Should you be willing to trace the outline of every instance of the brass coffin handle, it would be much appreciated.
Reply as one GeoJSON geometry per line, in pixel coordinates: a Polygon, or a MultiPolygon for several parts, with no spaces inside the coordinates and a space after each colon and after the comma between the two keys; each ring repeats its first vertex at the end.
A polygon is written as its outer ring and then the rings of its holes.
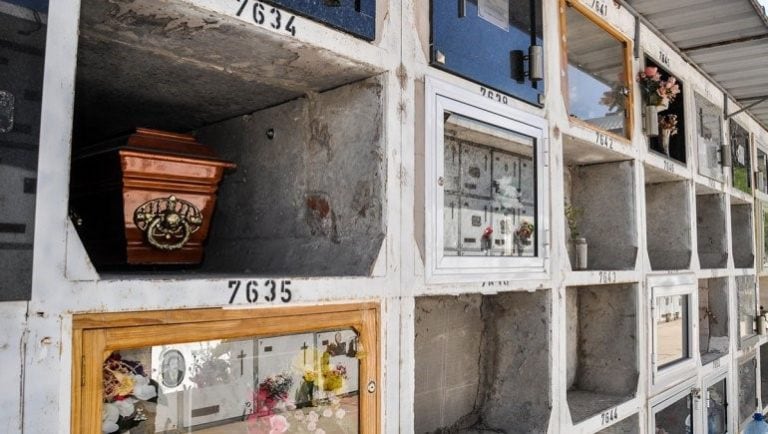
{"type": "Polygon", "coordinates": [[[139,229],[145,233],[147,242],[152,246],[160,250],[171,251],[181,249],[189,240],[191,235],[199,229],[203,221],[202,215],[199,209],[190,202],[178,199],[173,194],[167,198],[151,200],[137,207],[134,213],[134,222],[139,229]]]}

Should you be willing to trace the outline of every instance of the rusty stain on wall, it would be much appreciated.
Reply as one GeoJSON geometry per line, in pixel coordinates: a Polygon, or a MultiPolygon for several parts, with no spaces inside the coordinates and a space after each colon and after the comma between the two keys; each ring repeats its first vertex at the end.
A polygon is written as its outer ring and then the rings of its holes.
{"type": "Polygon", "coordinates": [[[332,242],[338,244],[340,242],[336,220],[336,216],[331,207],[329,195],[323,192],[315,192],[313,193],[308,193],[306,197],[306,222],[309,227],[311,234],[315,236],[324,236],[329,237],[332,242]]]}

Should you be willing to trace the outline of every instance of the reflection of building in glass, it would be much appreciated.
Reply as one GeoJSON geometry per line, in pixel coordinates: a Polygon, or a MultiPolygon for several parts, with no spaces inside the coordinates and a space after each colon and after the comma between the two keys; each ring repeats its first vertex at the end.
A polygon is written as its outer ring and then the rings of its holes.
{"type": "Polygon", "coordinates": [[[29,297],[31,281],[33,230],[36,184],[36,178],[44,54],[47,16],[47,0],[0,0],[0,69],[0,186],[0,279],[0,300],[17,300],[29,297]]]}

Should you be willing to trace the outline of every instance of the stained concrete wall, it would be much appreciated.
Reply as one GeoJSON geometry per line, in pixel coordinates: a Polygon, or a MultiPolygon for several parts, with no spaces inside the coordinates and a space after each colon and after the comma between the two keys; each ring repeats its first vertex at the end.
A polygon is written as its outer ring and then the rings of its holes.
{"type": "Polygon", "coordinates": [[[739,429],[743,428],[742,423],[750,420],[752,415],[757,409],[756,405],[757,391],[755,357],[750,358],[739,362],[738,369],[738,415],[739,429]]]}
{"type": "Polygon", "coordinates": [[[761,408],[764,408],[768,403],[768,344],[764,344],[760,346],[760,367],[761,395],[761,408]]]}
{"type": "Polygon", "coordinates": [[[549,359],[550,355],[548,338],[551,310],[548,291],[538,291],[534,293],[509,293],[491,296],[429,297],[418,298],[416,302],[416,325],[415,346],[416,376],[414,407],[416,433],[435,432],[477,432],[487,430],[508,433],[546,433],[551,407],[549,359]]]}
{"type": "Polygon", "coordinates": [[[729,320],[728,285],[727,277],[716,279],[700,279],[699,284],[699,335],[701,359],[703,365],[728,353],[729,320]]]}
{"type": "Polygon", "coordinates": [[[698,256],[701,268],[726,268],[728,256],[726,222],[726,210],[724,201],[722,195],[707,194],[707,195],[696,195],[696,220],[697,224],[698,256]]]}
{"type": "Polygon", "coordinates": [[[198,133],[198,140],[215,148],[219,155],[238,164],[238,170],[225,178],[221,186],[203,268],[208,271],[235,273],[259,273],[324,276],[347,275],[368,275],[378,255],[385,233],[384,210],[386,158],[384,149],[382,83],[377,77],[319,94],[315,94],[268,109],[203,128],[198,133]]]}
{"type": "Polygon", "coordinates": [[[731,205],[731,220],[732,246],[734,265],[737,268],[751,268],[754,264],[754,251],[752,237],[754,228],[752,224],[752,209],[750,205],[731,205]]]}
{"type": "MultiPolygon", "coordinates": [[[[472,418],[472,414],[476,408],[480,381],[480,368],[481,338],[484,327],[481,311],[482,295],[471,295],[456,297],[423,297],[416,300],[415,335],[415,393],[414,397],[415,433],[419,434],[437,431],[442,428],[454,426],[464,418],[472,418]]],[[[478,421],[475,414],[472,423],[478,421]]]]}
{"type": "Polygon", "coordinates": [[[686,269],[690,266],[691,254],[691,243],[690,210],[687,185],[685,181],[649,184],[645,185],[646,204],[648,256],[653,270],[667,270],[686,269]]]}
{"type": "Polygon", "coordinates": [[[636,390],[638,374],[637,353],[637,325],[636,286],[631,284],[576,287],[567,288],[567,326],[569,333],[569,341],[577,341],[575,352],[569,344],[567,365],[569,376],[568,388],[578,390],[618,396],[633,396],[636,390]]]}
{"type": "Polygon", "coordinates": [[[634,164],[628,161],[623,162],[609,163],[572,167],[570,176],[565,178],[571,180],[571,204],[583,212],[578,224],[578,229],[581,236],[586,238],[588,245],[588,268],[594,270],[613,270],[634,269],[636,261],[638,245],[635,212],[634,183],[634,164]]]}

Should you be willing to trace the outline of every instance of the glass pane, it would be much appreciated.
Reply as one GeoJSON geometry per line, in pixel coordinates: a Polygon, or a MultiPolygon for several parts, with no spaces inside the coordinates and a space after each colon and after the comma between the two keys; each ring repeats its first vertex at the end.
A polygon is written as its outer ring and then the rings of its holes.
{"type": "Polygon", "coordinates": [[[656,345],[657,363],[660,368],[689,357],[688,326],[688,304],[689,298],[687,295],[659,296],[656,304],[658,311],[656,337],[657,340],[656,345]]]}
{"type": "Polygon", "coordinates": [[[691,395],[687,395],[676,402],[660,411],[655,414],[655,421],[656,429],[655,434],[692,434],[694,426],[691,400],[691,395]]]}
{"type": "Polygon", "coordinates": [[[0,301],[29,299],[31,288],[35,206],[43,75],[48,6],[48,0],[0,0],[0,94],[0,186],[0,282],[0,301]]]}
{"type": "Polygon", "coordinates": [[[628,92],[627,81],[624,71],[625,65],[625,45],[606,32],[569,5],[566,9],[568,70],[568,99],[570,116],[580,119],[597,127],[627,137],[626,127],[625,108],[627,100],[624,92],[628,92]]]}
{"type": "Polygon", "coordinates": [[[723,174],[720,162],[720,151],[722,139],[722,110],[697,93],[695,96],[696,112],[696,127],[698,146],[697,145],[698,152],[699,172],[703,175],[719,180],[723,180],[723,174]]]}
{"type": "Polygon", "coordinates": [[[723,434],[727,433],[727,401],[726,380],[724,379],[707,388],[706,395],[707,420],[708,430],[708,434],[723,434]]]}
{"type": "Polygon", "coordinates": [[[755,320],[757,313],[756,288],[753,276],[737,276],[736,279],[738,308],[739,312],[739,337],[741,341],[756,334],[755,327],[755,320]]]}
{"type": "Polygon", "coordinates": [[[732,163],[732,180],[733,186],[750,194],[751,192],[750,155],[750,140],[748,131],[733,120],[730,123],[731,141],[732,163]]]}
{"type": "Polygon", "coordinates": [[[191,432],[209,434],[288,432],[358,433],[359,411],[359,362],[357,358],[358,337],[352,329],[280,336],[208,341],[148,347],[114,352],[104,363],[104,393],[103,432],[180,433],[191,432]]]}
{"type": "Polygon", "coordinates": [[[756,183],[755,187],[764,193],[768,194],[768,156],[765,152],[760,149],[766,146],[760,142],[757,142],[758,149],[757,152],[757,164],[756,183]]]}
{"type": "Polygon", "coordinates": [[[444,127],[444,254],[450,256],[502,256],[533,257],[537,255],[536,238],[536,191],[534,157],[535,139],[530,137],[452,113],[446,113],[444,127]]]}
{"type": "Polygon", "coordinates": [[[738,372],[739,400],[739,425],[750,420],[753,414],[757,409],[756,373],[755,358],[747,360],[739,365],[738,372]]]}

